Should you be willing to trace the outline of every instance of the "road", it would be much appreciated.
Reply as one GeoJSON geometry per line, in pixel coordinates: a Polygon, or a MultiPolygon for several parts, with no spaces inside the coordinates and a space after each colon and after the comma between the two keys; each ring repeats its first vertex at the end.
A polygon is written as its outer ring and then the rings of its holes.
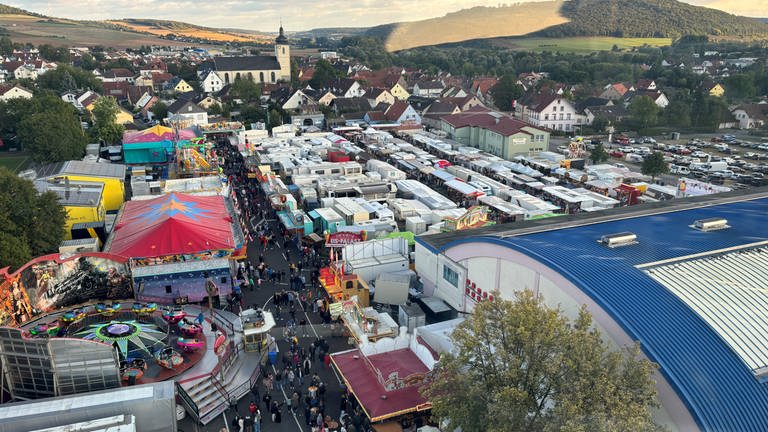
{"type": "MultiPolygon", "coordinates": [[[[301,389],[300,407],[295,414],[290,411],[285,403],[291,395],[287,389],[283,391],[276,389],[270,392],[271,398],[285,404],[282,408],[282,423],[273,423],[262,399],[265,394],[265,389],[260,378],[258,382],[259,406],[263,416],[262,431],[271,432],[310,432],[311,428],[305,425],[304,400],[309,384],[307,376],[301,389]]],[[[299,346],[309,352],[310,345],[319,337],[325,338],[331,353],[351,349],[347,338],[340,335],[340,327],[322,323],[321,315],[308,308],[305,312],[300,306],[296,312],[296,321],[305,320],[309,325],[296,327],[296,335],[299,341],[299,346]]],[[[280,315],[272,300],[274,292],[289,289],[289,284],[286,280],[282,282],[264,282],[261,287],[251,290],[247,289],[243,291],[243,303],[246,307],[262,307],[273,312],[276,318],[277,326],[271,333],[278,338],[279,353],[287,353],[290,345],[281,337],[289,318],[287,308],[283,306],[280,315]]],[[[248,260],[256,267],[259,263],[259,255],[263,254],[264,262],[270,267],[290,276],[289,262],[298,263],[299,250],[290,244],[287,249],[282,247],[282,241],[265,252],[257,238],[248,244],[248,260]],[[290,260],[286,259],[286,251],[290,260]]],[[[327,368],[315,357],[312,361],[312,373],[317,373],[322,381],[326,384],[327,392],[325,398],[325,414],[336,420],[340,417],[340,399],[344,390],[340,379],[332,368],[327,368]]],[[[200,431],[218,432],[228,427],[230,431],[239,431],[230,424],[236,410],[232,408],[206,426],[196,424],[188,418],[178,423],[182,432],[200,431]]],[[[248,406],[251,401],[256,399],[252,394],[248,394],[238,402],[236,411],[241,416],[248,414],[248,406]]],[[[269,226],[269,230],[274,233],[280,232],[279,224],[273,213],[265,219],[259,219],[269,226]]],[[[303,273],[306,279],[308,288],[299,293],[307,295],[310,289],[310,274],[315,268],[304,268],[303,273]]],[[[273,365],[266,368],[274,374],[276,370],[273,365]]],[[[263,195],[259,195],[259,200],[263,199],[263,195]]]]}

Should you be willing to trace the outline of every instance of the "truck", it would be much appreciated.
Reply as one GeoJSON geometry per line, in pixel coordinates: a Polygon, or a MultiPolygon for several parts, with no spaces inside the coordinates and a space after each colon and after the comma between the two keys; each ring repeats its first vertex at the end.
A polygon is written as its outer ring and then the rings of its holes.
{"type": "Polygon", "coordinates": [[[728,165],[726,161],[721,161],[719,162],[713,162],[705,163],[702,167],[704,171],[708,172],[712,172],[723,171],[728,169],[728,165]]]}

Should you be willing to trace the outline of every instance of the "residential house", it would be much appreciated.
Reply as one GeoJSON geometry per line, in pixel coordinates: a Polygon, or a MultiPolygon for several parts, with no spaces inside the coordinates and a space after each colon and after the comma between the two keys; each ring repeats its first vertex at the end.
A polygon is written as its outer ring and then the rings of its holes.
{"type": "Polygon", "coordinates": [[[612,131],[612,127],[619,123],[625,118],[629,116],[629,112],[623,105],[619,104],[620,105],[612,105],[592,106],[584,108],[585,119],[586,117],[585,123],[590,125],[597,119],[603,119],[608,122],[609,132],[612,131]]]}
{"type": "Polygon", "coordinates": [[[212,93],[220,91],[224,85],[223,81],[216,71],[208,71],[200,82],[201,87],[203,92],[208,93],[212,93]]]}
{"type": "Polygon", "coordinates": [[[168,83],[174,79],[173,75],[169,73],[152,73],[151,77],[152,79],[152,86],[154,91],[158,93],[162,91],[167,88],[168,83]]]}
{"type": "Polygon", "coordinates": [[[462,144],[471,146],[509,160],[518,155],[525,155],[546,150],[549,144],[549,132],[500,112],[491,111],[483,107],[476,107],[469,111],[442,117],[441,129],[452,139],[462,144]]]}
{"type": "Polygon", "coordinates": [[[37,69],[31,64],[24,64],[14,70],[14,78],[17,80],[27,79],[32,81],[37,80],[39,73],[38,69],[37,69]]]}
{"type": "Polygon", "coordinates": [[[583,115],[579,113],[573,103],[559,95],[555,94],[549,94],[543,95],[533,94],[524,98],[516,104],[515,116],[528,123],[534,126],[554,130],[569,132],[576,131],[580,125],[585,124],[585,119],[583,115]]]}
{"type": "Polygon", "coordinates": [[[105,83],[116,82],[120,82],[133,83],[136,74],[128,69],[124,68],[115,68],[104,71],[99,78],[105,83]]]}
{"type": "Polygon", "coordinates": [[[177,77],[177,80],[173,80],[171,81],[176,83],[175,84],[172,89],[173,92],[178,93],[186,93],[191,92],[195,89],[194,88],[184,80],[180,78],[177,77]]]}
{"type": "Polygon", "coordinates": [[[443,91],[445,87],[444,83],[436,80],[426,81],[418,82],[414,85],[412,95],[418,96],[425,97],[435,98],[440,96],[443,91]]]}
{"type": "Polygon", "coordinates": [[[275,83],[279,81],[291,81],[291,70],[290,47],[281,25],[278,37],[275,41],[274,55],[270,56],[213,57],[214,69],[221,78],[224,85],[233,83],[236,79],[247,79],[259,83],[275,83]]]}
{"type": "Polygon", "coordinates": [[[623,83],[616,83],[605,86],[603,92],[599,94],[598,98],[617,101],[618,100],[622,100],[624,96],[629,90],[623,83]]]}
{"type": "Polygon", "coordinates": [[[338,97],[332,100],[330,105],[337,114],[358,112],[359,113],[365,113],[369,111],[371,107],[367,99],[363,97],[346,98],[342,97],[338,97]]]}
{"type": "Polygon", "coordinates": [[[421,117],[415,109],[406,101],[397,101],[387,109],[384,113],[386,120],[391,123],[416,125],[421,123],[421,117]]]}
{"type": "Polygon", "coordinates": [[[440,98],[460,98],[467,97],[469,94],[465,89],[459,86],[451,86],[445,88],[440,95],[440,98]]]}
{"type": "Polygon", "coordinates": [[[148,97],[154,94],[151,86],[145,86],[129,85],[128,88],[127,100],[129,104],[139,108],[139,101],[143,100],[148,100],[148,97]]]}
{"type": "Polygon", "coordinates": [[[165,72],[152,72],[148,75],[141,75],[137,76],[134,80],[133,85],[141,87],[150,87],[150,88],[154,87],[154,83],[152,74],[159,74],[165,72]]]}
{"type": "Polygon", "coordinates": [[[378,124],[387,122],[385,115],[383,111],[368,111],[363,118],[364,121],[369,124],[378,124]]]}
{"type": "Polygon", "coordinates": [[[218,99],[211,95],[207,95],[197,99],[196,101],[198,106],[208,111],[212,105],[216,104],[220,107],[222,106],[222,102],[218,99]]]}
{"type": "Polygon", "coordinates": [[[298,111],[305,112],[309,111],[316,112],[318,109],[318,103],[312,98],[299,89],[294,91],[286,98],[278,102],[283,110],[288,111],[298,111]]]}
{"type": "Polygon", "coordinates": [[[106,81],[102,83],[103,91],[103,95],[107,96],[111,96],[115,98],[118,102],[122,102],[128,100],[129,86],[130,86],[129,82],[125,81],[106,81]]]}
{"type": "Polygon", "coordinates": [[[422,113],[422,121],[425,126],[439,129],[441,126],[441,120],[444,116],[461,113],[461,109],[454,103],[440,100],[434,102],[425,109],[422,113]]]}
{"type": "Polygon", "coordinates": [[[362,97],[365,93],[365,89],[361,86],[359,82],[353,79],[345,78],[340,78],[332,81],[327,85],[325,89],[333,93],[336,97],[349,98],[362,97]]]}
{"type": "Polygon", "coordinates": [[[314,90],[311,86],[307,85],[303,91],[305,94],[315,100],[319,105],[326,106],[330,106],[331,103],[337,96],[333,94],[329,89],[314,90]]]}
{"type": "Polygon", "coordinates": [[[0,101],[8,101],[15,98],[30,99],[33,97],[32,91],[18,85],[13,86],[7,85],[0,85],[0,101]]]}
{"type": "Polygon", "coordinates": [[[759,103],[755,104],[743,104],[736,107],[731,111],[732,114],[738,122],[738,127],[741,129],[753,129],[760,128],[768,124],[768,103],[759,103]]]}
{"type": "Polygon", "coordinates": [[[630,105],[633,98],[642,96],[646,96],[652,99],[656,105],[663,109],[664,108],[669,105],[669,101],[665,94],[658,90],[653,91],[651,90],[639,90],[635,91],[630,91],[626,93],[624,97],[624,101],[625,105],[630,105]]]}
{"type": "Polygon", "coordinates": [[[378,88],[386,88],[392,96],[399,100],[406,100],[411,96],[407,89],[407,82],[403,76],[404,70],[396,68],[390,68],[377,71],[371,71],[361,70],[355,73],[354,78],[365,82],[368,86],[378,88]]]}
{"type": "MultiPolygon", "coordinates": [[[[129,124],[133,123],[133,114],[129,112],[122,107],[118,106],[118,111],[115,118],[115,124],[129,124]]],[[[87,111],[92,112],[95,106],[95,102],[103,96],[93,93],[88,97],[84,99],[80,103],[87,111]]]]}
{"type": "Polygon", "coordinates": [[[654,80],[646,79],[639,79],[635,85],[635,89],[639,91],[645,90],[652,91],[658,90],[657,85],[654,80]]]}
{"type": "Polygon", "coordinates": [[[462,97],[442,97],[438,99],[440,101],[453,103],[458,107],[461,112],[469,110],[477,106],[483,106],[483,104],[477,96],[473,95],[467,95],[462,97]]]}
{"type": "Polygon", "coordinates": [[[718,97],[722,97],[725,92],[725,88],[721,84],[712,82],[705,82],[703,85],[703,91],[707,93],[709,96],[718,97]]]}
{"type": "Polygon", "coordinates": [[[397,99],[386,89],[378,88],[370,88],[365,91],[365,96],[368,100],[371,106],[376,106],[381,103],[384,103],[388,105],[392,105],[397,99]]]}
{"type": "Polygon", "coordinates": [[[192,101],[180,98],[168,107],[168,119],[170,123],[181,128],[187,128],[191,126],[208,124],[208,115],[206,111],[192,101]]]}
{"type": "Polygon", "coordinates": [[[483,103],[489,105],[493,105],[493,98],[491,94],[491,89],[498,83],[499,79],[495,77],[486,77],[482,78],[478,78],[473,80],[471,88],[471,92],[483,103]]]}

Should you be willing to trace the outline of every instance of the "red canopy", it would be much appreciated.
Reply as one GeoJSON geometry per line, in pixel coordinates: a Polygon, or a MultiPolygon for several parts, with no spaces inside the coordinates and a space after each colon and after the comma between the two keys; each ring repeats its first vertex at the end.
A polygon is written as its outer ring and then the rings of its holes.
{"type": "Polygon", "coordinates": [[[355,396],[372,422],[380,421],[410,412],[417,411],[429,404],[427,400],[420,394],[418,385],[407,386],[393,391],[387,391],[379,381],[378,376],[385,378],[396,372],[403,380],[418,374],[425,374],[430,371],[411,350],[406,348],[373,355],[365,357],[359,349],[355,349],[330,355],[332,360],[341,374],[349,389],[355,396]]]}
{"type": "Polygon", "coordinates": [[[148,200],[127,202],[117,223],[109,252],[127,257],[150,257],[179,254],[190,254],[209,250],[232,249],[236,247],[231,228],[232,219],[226,207],[222,196],[197,196],[179,193],[173,193],[148,200]]]}

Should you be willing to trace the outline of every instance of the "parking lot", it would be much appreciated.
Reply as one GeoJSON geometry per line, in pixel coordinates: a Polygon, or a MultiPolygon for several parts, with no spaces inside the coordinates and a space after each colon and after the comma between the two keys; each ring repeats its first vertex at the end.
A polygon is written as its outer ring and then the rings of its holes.
{"type": "MultiPolygon", "coordinates": [[[[768,139],[750,136],[737,136],[724,134],[686,136],[678,140],[650,137],[630,138],[620,135],[614,135],[612,143],[607,143],[607,136],[602,139],[609,154],[611,163],[624,165],[631,169],[639,171],[644,157],[655,151],[661,151],[670,165],[670,173],[659,179],[666,183],[673,183],[680,177],[692,178],[737,189],[768,185],[768,139]]],[[[594,146],[588,144],[588,149],[594,146]]]]}

